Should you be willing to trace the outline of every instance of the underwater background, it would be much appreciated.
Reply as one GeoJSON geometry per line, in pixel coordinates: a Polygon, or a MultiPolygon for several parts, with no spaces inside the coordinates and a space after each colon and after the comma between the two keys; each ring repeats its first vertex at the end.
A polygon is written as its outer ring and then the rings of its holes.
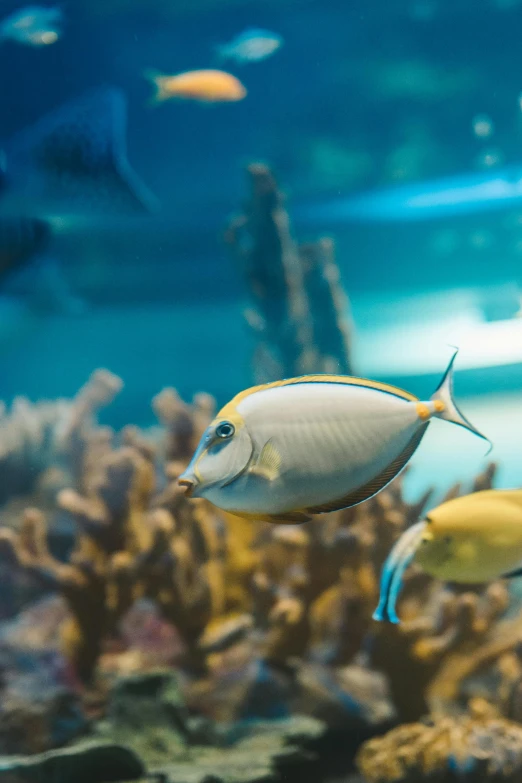
{"type": "MultiPolygon", "coordinates": [[[[106,366],[125,378],[125,392],[111,414],[115,423],[147,420],[147,401],[160,386],[173,383],[184,395],[205,388],[223,401],[248,384],[251,346],[241,316],[247,290],[222,241],[223,228],[245,195],[244,166],[255,159],[272,165],[288,198],[297,234],[303,240],[325,234],[335,238],[337,262],[354,311],[356,373],[401,384],[421,396],[434,388],[447,360],[449,344],[461,347],[456,384],[460,396],[473,396],[471,412],[494,441],[499,455],[506,453],[501,475],[507,486],[517,481],[516,456],[504,434],[516,413],[520,373],[520,327],[517,321],[520,248],[518,201],[488,200],[469,206],[371,220],[343,217],[335,205],[354,193],[417,182],[428,193],[433,180],[455,176],[456,184],[474,174],[486,182],[507,171],[511,182],[518,174],[521,122],[517,66],[521,10],[517,3],[482,1],[471,5],[419,0],[368,9],[366,3],[304,2],[294,3],[191,3],[72,3],[64,12],[64,34],[53,46],[29,47],[6,40],[0,50],[4,74],[2,137],[7,138],[91,88],[112,83],[125,91],[128,101],[128,145],[131,164],[159,199],[160,209],[152,219],[73,228],[51,248],[72,291],[86,304],[83,312],[72,316],[58,312],[41,317],[12,297],[0,310],[3,397],[71,394],[95,366],[106,366]],[[151,67],[170,73],[213,65],[215,47],[252,26],[276,31],[285,42],[272,58],[230,68],[249,86],[246,100],[207,107],[179,101],[150,108],[151,87],[143,75],[151,67]],[[482,136],[475,128],[481,117],[486,119],[482,136]]],[[[473,473],[479,463],[476,444],[456,433],[473,473]]],[[[18,4],[2,3],[6,17],[18,4]]]]}
{"type": "Polygon", "coordinates": [[[518,581],[446,586],[415,569],[405,580],[399,627],[373,623],[382,567],[393,545],[426,510],[469,492],[522,487],[522,133],[522,0],[68,0],[55,7],[0,0],[0,542],[0,782],[165,780],[170,783],[314,780],[383,782],[522,780],[522,630],[518,581]],[[425,401],[436,391],[456,346],[454,398],[493,448],[461,428],[434,420],[406,472],[370,501],[296,527],[242,522],[202,501],[184,498],[176,484],[215,411],[248,386],[304,373],[342,373],[400,386],[425,401]],[[163,77],[189,73],[192,83],[163,82],[163,77]]]}

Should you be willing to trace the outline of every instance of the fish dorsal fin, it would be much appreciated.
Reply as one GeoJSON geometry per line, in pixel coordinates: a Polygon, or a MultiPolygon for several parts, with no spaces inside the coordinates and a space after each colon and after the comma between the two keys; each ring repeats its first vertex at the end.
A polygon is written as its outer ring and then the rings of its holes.
{"type": "Polygon", "coordinates": [[[271,389],[294,385],[312,383],[326,383],[353,386],[358,386],[384,392],[408,401],[419,401],[416,396],[404,390],[389,384],[353,376],[348,376],[324,374],[317,374],[315,375],[307,375],[260,385],[252,387],[241,392],[234,397],[218,414],[219,417],[226,417],[236,410],[238,405],[246,398],[258,392],[265,391],[271,389]]]}
{"type": "Polygon", "coordinates": [[[370,498],[386,486],[401,471],[417,448],[424,435],[429,422],[425,422],[419,429],[410,440],[406,447],[393,462],[389,465],[377,476],[367,483],[343,497],[325,504],[306,508],[305,511],[313,514],[317,514],[335,511],[356,505],[370,498]]]}
{"type": "Polygon", "coordinates": [[[308,383],[324,383],[354,386],[359,386],[384,392],[401,398],[410,401],[417,401],[418,398],[406,391],[392,385],[368,379],[351,376],[334,375],[324,374],[317,374],[299,377],[277,382],[270,384],[275,387],[308,383]]]}
{"type": "Polygon", "coordinates": [[[279,452],[275,446],[272,440],[268,440],[265,444],[259,456],[250,469],[251,474],[257,475],[272,481],[276,479],[280,474],[280,470],[282,462],[282,458],[279,452]]]}

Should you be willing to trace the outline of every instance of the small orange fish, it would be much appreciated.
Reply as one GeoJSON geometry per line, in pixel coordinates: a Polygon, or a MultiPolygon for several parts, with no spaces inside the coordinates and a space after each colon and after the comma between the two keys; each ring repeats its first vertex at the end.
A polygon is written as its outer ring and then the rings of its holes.
{"type": "Polygon", "coordinates": [[[171,76],[155,71],[147,71],[146,76],[153,81],[157,90],[152,102],[156,103],[173,98],[191,100],[208,103],[227,102],[239,101],[246,96],[247,91],[243,84],[232,74],[218,70],[194,70],[171,76]]]}

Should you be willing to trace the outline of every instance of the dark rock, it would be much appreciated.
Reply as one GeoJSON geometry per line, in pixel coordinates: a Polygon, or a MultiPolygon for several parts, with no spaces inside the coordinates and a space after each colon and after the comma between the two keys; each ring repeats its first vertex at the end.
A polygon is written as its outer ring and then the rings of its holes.
{"type": "Polygon", "coordinates": [[[145,770],[142,763],[132,750],[114,744],[95,742],[86,742],[70,747],[33,756],[0,756],[0,783],[22,783],[35,781],[39,783],[54,783],[58,781],[80,783],[110,783],[114,781],[132,781],[144,776],[145,770]]]}

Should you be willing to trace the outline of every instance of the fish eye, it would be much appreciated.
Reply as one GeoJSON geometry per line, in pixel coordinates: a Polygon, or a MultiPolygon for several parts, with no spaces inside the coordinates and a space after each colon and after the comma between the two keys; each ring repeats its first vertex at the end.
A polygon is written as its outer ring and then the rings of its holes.
{"type": "Polygon", "coordinates": [[[224,439],[228,439],[232,437],[235,432],[235,428],[233,424],[227,421],[223,422],[216,428],[215,433],[218,438],[224,439]]]}

